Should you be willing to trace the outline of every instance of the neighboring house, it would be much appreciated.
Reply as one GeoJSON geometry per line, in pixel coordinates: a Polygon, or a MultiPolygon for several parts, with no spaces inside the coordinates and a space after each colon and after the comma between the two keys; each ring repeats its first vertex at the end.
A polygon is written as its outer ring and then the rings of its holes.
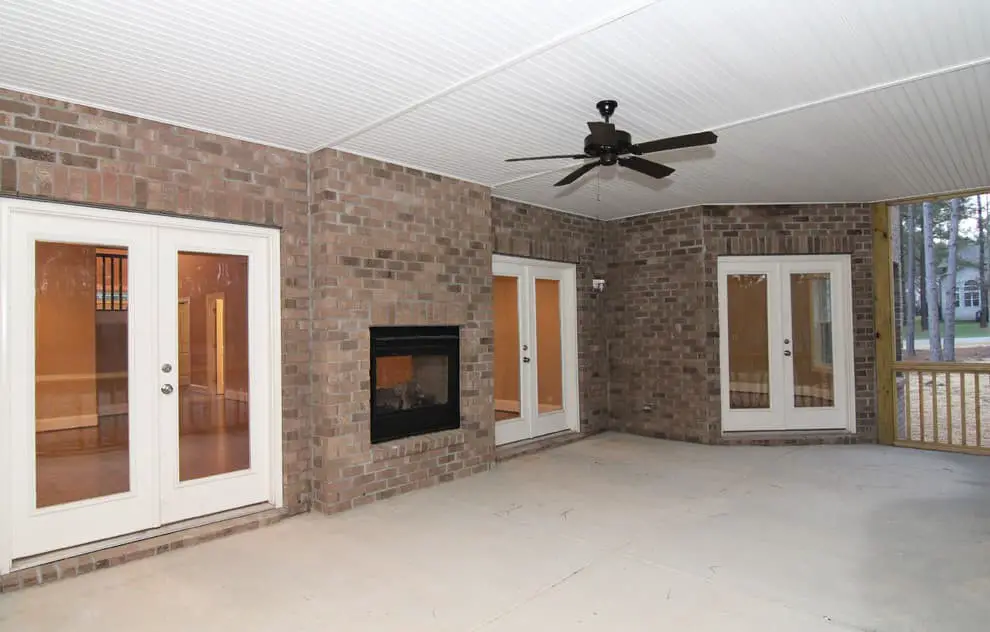
{"type": "Polygon", "coordinates": [[[957,265],[956,282],[954,290],[954,294],[956,309],[956,321],[973,321],[978,320],[981,307],[981,300],[979,282],[979,249],[977,244],[969,244],[957,251],[957,265]]]}
{"type": "MultiPolygon", "coordinates": [[[[968,244],[957,251],[957,268],[954,295],[956,310],[956,321],[973,321],[978,320],[981,307],[981,299],[979,283],[979,250],[977,244],[968,244]]],[[[922,303],[922,296],[925,290],[920,284],[920,279],[916,277],[916,304],[919,310],[922,303]]],[[[944,296],[946,275],[943,267],[943,273],[940,277],[940,296],[944,296]]],[[[921,317],[920,310],[915,317],[921,317]]]]}

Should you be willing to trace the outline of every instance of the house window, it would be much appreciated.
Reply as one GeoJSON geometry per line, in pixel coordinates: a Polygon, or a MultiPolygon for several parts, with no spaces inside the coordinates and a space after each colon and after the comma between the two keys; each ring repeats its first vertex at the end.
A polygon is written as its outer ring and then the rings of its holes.
{"type": "Polygon", "coordinates": [[[966,307],[980,307],[980,296],[979,285],[976,280],[967,280],[963,285],[963,305],[966,307]]]}
{"type": "Polygon", "coordinates": [[[831,284],[827,275],[813,280],[812,291],[812,305],[814,317],[814,328],[815,334],[812,349],[814,364],[830,366],[833,361],[831,306],[831,284]]]}

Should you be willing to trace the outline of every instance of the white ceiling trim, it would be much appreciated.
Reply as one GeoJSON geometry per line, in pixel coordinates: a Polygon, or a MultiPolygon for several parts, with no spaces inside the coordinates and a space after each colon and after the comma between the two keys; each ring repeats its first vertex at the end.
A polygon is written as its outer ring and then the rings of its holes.
{"type": "Polygon", "coordinates": [[[824,201],[774,202],[733,202],[699,203],[655,210],[642,211],[627,215],[602,219],[599,220],[605,222],[617,222],[629,219],[662,213],[673,212],[686,209],[701,207],[730,207],[743,206],[752,207],[756,206],[769,207],[814,206],[832,206],[846,204],[871,204],[872,202],[853,200],[833,200],[824,201]]]}
{"type": "Polygon", "coordinates": [[[990,192],[990,181],[986,185],[975,187],[971,187],[961,190],[954,190],[938,192],[917,196],[880,199],[865,202],[870,204],[885,203],[892,206],[914,203],[927,199],[929,200],[944,199],[958,196],[962,198],[980,195],[984,195],[990,192]]]}
{"type": "MultiPolygon", "coordinates": [[[[711,131],[720,131],[749,124],[819,106],[903,85],[973,68],[990,63],[990,56],[936,69],[890,81],[874,84],[858,89],[764,113],[720,125],[709,127],[711,131]]],[[[559,172],[574,169],[578,162],[492,184],[492,189],[559,172]]],[[[650,213],[656,211],[646,211],[650,213]]]]}
{"type": "Polygon", "coordinates": [[[318,151],[327,150],[336,151],[340,153],[352,155],[393,165],[458,181],[485,187],[491,189],[491,185],[440,171],[424,168],[421,166],[410,164],[371,154],[333,147],[325,147],[308,154],[313,155],[318,151]]]}
{"type": "Polygon", "coordinates": [[[329,142],[318,146],[310,151],[315,151],[329,147],[334,147],[375,129],[393,120],[454,92],[564,44],[576,38],[606,26],[655,4],[661,0],[641,0],[631,5],[624,7],[577,28],[558,35],[546,41],[450,85],[450,86],[425,97],[329,142]]]}
{"type": "MultiPolygon", "coordinates": [[[[513,197],[497,194],[493,189],[491,197],[527,206],[533,208],[545,209],[558,212],[569,215],[591,220],[602,221],[609,221],[590,215],[572,210],[565,209],[540,203],[536,203],[513,197]]],[[[656,211],[651,211],[651,213],[656,211]]]]}
{"type": "Polygon", "coordinates": [[[166,125],[200,132],[217,136],[228,139],[232,139],[272,148],[279,149],[301,154],[312,153],[303,148],[286,146],[255,138],[239,135],[182,122],[108,105],[38,90],[31,88],[26,88],[11,84],[0,82],[0,89],[4,89],[68,103],[129,116],[166,125]]]}

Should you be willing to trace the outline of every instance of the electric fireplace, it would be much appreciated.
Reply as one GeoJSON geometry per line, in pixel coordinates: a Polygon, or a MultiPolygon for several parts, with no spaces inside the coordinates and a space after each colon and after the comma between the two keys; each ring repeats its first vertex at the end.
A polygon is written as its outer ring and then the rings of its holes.
{"type": "Polygon", "coordinates": [[[458,428],[460,423],[459,380],[459,328],[451,326],[412,326],[408,327],[371,327],[371,442],[376,443],[438,431],[458,428]]]}

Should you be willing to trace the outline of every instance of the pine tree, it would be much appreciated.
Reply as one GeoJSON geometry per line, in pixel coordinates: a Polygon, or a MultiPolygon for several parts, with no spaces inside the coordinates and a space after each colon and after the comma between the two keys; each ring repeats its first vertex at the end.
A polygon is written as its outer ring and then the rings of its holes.
{"type": "Polygon", "coordinates": [[[907,205],[905,209],[907,214],[906,221],[906,234],[905,238],[907,254],[904,258],[905,298],[904,304],[905,314],[905,326],[906,352],[909,357],[914,357],[916,353],[915,342],[916,296],[917,286],[915,276],[915,258],[916,210],[915,205],[907,205]]]}
{"type": "Polygon", "coordinates": [[[943,351],[943,360],[948,361],[955,361],[955,317],[956,311],[955,302],[957,275],[957,245],[960,219],[962,215],[963,203],[960,198],[951,199],[951,209],[947,248],[947,272],[943,286],[943,309],[945,321],[945,333],[943,351]]]}
{"type": "Polygon", "coordinates": [[[925,291],[929,328],[929,352],[931,361],[942,361],[939,313],[938,280],[935,257],[935,220],[933,203],[926,201],[923,205],[923,223],[924,239],[923,243],[925,258],[925,291]]]}

